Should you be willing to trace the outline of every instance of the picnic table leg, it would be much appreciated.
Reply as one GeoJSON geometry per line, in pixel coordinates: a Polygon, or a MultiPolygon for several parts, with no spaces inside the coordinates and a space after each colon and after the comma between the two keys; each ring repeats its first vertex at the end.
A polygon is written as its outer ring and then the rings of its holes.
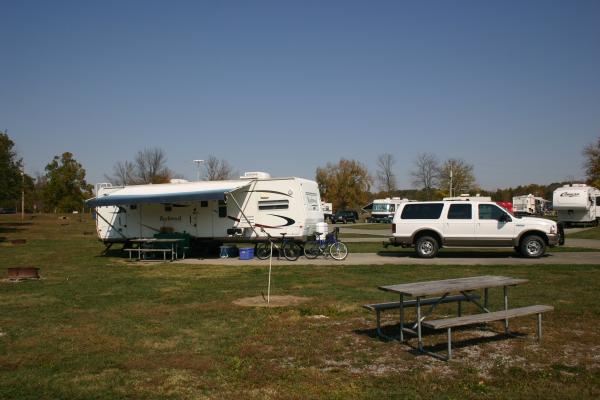
{"type": "MultiPolygon", "coordinates": [[[[504,310],[507,311],[508,309],[508,287],[506,286],[503,287],[504,301],[504,310]]],[[[506,334],[508,334],[508,330],[509,326],[508,318],[507,317],[504,321],[505,331],[506,334]]]]}
{"type": "Polygon", "coordinates": [[[400,294],[400,341],[403,342],[404,340],[403,329],[404,331],[404,313],[403,298],[404,298],[403,294],[400,294]]]}
{"type": "Polygon", "coordinates": [[[542,336],[542,315],[540,312],[537,316],[537,328],[538,338],[538,342],[541,342],[542,336]]]}
{"type": "Polygon", "coordinates": [[[417,296],[416,300],[417,316],[417,327],[418,343],[418,347],[419,351],[423,351],[422,337],[422,333],[421,328],[422,328],[421,323],[421,298],[417,296]]]}
{"type": "Polygon", "coordinates": [[[484,307],[485,309],[489,309],[489,290],[490,289],[486,288],[484,290],[484,307]]]}
{"type": "Polygon", "coordinates": [[[452,338],[451,330],[450,326],[447,330],[447,342],[448,340],[447,349],[447,358],[449,361],[452,357],[452,338]]]}

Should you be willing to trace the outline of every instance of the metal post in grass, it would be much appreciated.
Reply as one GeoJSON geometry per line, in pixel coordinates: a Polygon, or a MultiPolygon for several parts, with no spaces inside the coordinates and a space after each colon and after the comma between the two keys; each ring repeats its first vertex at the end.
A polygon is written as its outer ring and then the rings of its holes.
{"type": "Polygon", "coordinates": [[[267,301],[268,305],[270,302],[270,294],[271,280],[272,260],[273,247],[273,243],[274,242],[270,241],[270,255],[269,262],[270,260],[269,267],[268,282],[267,301]]]}

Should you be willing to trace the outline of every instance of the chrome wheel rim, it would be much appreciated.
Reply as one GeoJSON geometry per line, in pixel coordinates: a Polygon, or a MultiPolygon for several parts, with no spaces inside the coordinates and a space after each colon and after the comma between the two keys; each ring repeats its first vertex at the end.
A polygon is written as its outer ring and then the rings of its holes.
{"type": "Polygon", "coordinates": [[[532,240],[528,242],[526,247],[527,249],[528,254],[533,255],[538,255],[541,250],[541,244],[536,240],[532,240]]]}
{"type": "Polygon", "coordinates": [[[433,243],[432,243],[429,241],[425,241],[420,244],[419,248],[422,254],[428,255],[432,253],[433,251],[433,243]]]}

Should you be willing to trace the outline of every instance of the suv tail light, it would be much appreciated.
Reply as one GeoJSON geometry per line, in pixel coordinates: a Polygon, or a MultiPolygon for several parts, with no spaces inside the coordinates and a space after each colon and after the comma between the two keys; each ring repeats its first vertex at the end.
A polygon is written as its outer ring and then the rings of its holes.
{"type": "Polygon", "coordinates": [[[396,231],[396,225],[394,224],[392,224],[392,233],[393,235],[396,231]]]}

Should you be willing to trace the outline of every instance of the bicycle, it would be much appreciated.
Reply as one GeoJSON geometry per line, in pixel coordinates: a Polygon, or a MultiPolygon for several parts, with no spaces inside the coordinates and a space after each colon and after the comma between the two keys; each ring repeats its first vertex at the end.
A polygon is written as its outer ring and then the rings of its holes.
{"type": "Polygon", "coordinates": [[[302,247],[296,242],[285,237],[286,233],[281,233],[281,245],[278,245],[270,234],[263,229],[260,230],[268,236],[268,242],[262,242],[257,244],[255,253],[256,257],[262,260],[268,259],[271,255],[271,243],[278,250],[278,257],[282,254],[288,261],[296,261],[302,253],[302,247]]]}
{"type": "Polygon", "coordinates": [[[319,239],[322,233],[316,232],[316,240],[307,242],[304,247],[304,254],[307,259],[314,259],[321,255],[325,255],[329,254],[333,258],[337,260],[344,260],[348,254],[348,250],[346,245],[338,239],[339,231],[339,227],[336,227],[333,233],[327,234],[324,239],[319,239]]]}

